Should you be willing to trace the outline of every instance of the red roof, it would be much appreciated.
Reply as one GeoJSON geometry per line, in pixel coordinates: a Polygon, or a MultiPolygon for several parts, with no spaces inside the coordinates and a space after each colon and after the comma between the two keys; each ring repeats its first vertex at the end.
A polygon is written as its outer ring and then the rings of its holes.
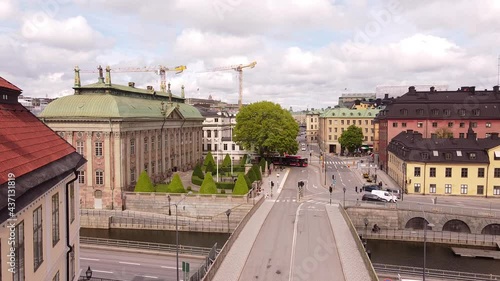
{"type": "MultiPolygon", "coordinates": [[[[0,145],[0,185],[6,182],[8,173],[12,173],[17,177],[27,174],[52,162],[70,154],[76,150],[73,147],[59,136],[25,108],[20,104],[0,104],[0,145]]],[[[2,81],[0,77],[0,86],[2,85],[2,81]]],[[[12,85],[14,89],[19,89],[12,85]]]]}
{"type": "Polygon", "coordinates": [[[10,89],[16,91],[22,91],[22,90],[8,81],[1,77],[0,78],[0,88],[5,88],[10,89]]]}

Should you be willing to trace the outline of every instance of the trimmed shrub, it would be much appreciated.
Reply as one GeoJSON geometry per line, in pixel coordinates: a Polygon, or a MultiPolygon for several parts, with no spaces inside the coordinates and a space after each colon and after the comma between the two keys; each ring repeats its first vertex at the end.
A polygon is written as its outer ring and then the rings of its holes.
{"type": "Polygon", "coordinates": [[[248,155],[247,157],[247,154],[245,154],[240,160],[240,161],[239,165],[244,167],[246,163],[248,155]]]}
{"type": "Polygon", "coordinates": [[[196,176],[201,179],[205,178],[204,177],[204,174],[200,166],[198,165],[196,165],[193,171],[192,177],[196,176]]]}
{"type": "Polygon", "coordinates": [[[203,166],[206,167],[207,167],[209,163],[212,163],[213,166],[215,166],[215,162],[212,154],[210,150],[207,154],[207,155],[204,160],[203,166]]]}
{"type": "Polygon", "coordinates": [[[189,191],[193,191],[192,190],[191,186],[188,186],[186,190],[189,192],[189,191]]]}
{"type": "Polygon", "coordinates": [[[210,173],[214,172],[216,168],[214,164],[211,162],[210,161],[206,167],[205,172],[206,173],[210,173]]]}
{"type": "Polygon", "coordinates": [[[251,182],[247,175],[244,175],[244,178],[247,184],[249,190],[250,189],[252,188],[252,180],[251,182]]]}
{"type": "Polygon", "coordinates": [[[247,183],[244,175],[242,174],[239,175],[234,187],[233,192],[234,195],[243,195],[248,193],[249,189],[248,183],[247,183]]]}
{"type": "Polygon", "coordinates": [[[231,182],[216,182],[216,185],[218,189],[233,189],[235,185],[235,183],[231,182]]]}
{"type": "Polygon", "coordinates": [[[200,194],[217,194],[217,189],[216,185],[214,181],[211,173],[207,173],[204,178],[203,182],[199,191],[200,194]]]}
{"type": "Polygon", "coordinates": [[[225,189],[222,189],[220,192],[220,194],[225,194],[225,192],[226,194],[225,189]]]}
{"type": "Polygon", "coordinates": [[[185,190],[182,182],[179,175],[177,174],[178,173],[174,174],[173,178],[167,189],[169,193],[183,193],[187,192],[185,190]]]}
{"type": "Polygon", "coordinates": [[[140,175],[137,182],[135,187],[134,192],[155,192],[155,189],[146,171],[143,171],[140,175]]]}
{"type": "Polygon", "coordinates": [[[201,186],[203,182],[203,179],[198,178],[200,177],[194,176],[191,178],[191,182],[196,185],[199,186],[201,186]]]}
{"type": "Polygon", "coordinates": [[[156,192],[159,193],[165,193],[169,192],[168,189],[168,184],[167,184],[161,183],[163,184],[157,184],[156,187],[156,192]]]}
{"type": "Polygon", "coordinates": [[[243,173],[245,172],[245,168],[240,166],[233,166],[233,173],[243,173]]]}
{"type": "Polygon", "coordinates": [[[254,171],[253,166],[247,173],[247,175],[249,179],[251,182],[252,183],[257,180],[257,177],[254,171]]]}
{"type": "Polygon", "coordinates": [[[255,164],[254,166],[253,164],[252,170],[253,168],[256,178],[256,180],[262,180],[262,177],[260,167],[259,165],[255,164]]]}
{"type": "Polygon", "coordinates": [[[222,167],[225,168],[229,168],[230,170],[231,164],[231,159],[229,154],[226,154],[222,163],[222,167]]]}

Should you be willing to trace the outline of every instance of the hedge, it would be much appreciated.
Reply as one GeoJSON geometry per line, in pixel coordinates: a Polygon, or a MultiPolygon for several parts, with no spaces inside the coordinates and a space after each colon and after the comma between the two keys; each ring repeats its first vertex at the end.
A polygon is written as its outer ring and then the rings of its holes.
{"type": "Polygon", "coordinates": [[[203,182],[203,179],[200,179],[200,178],[196,176],[192,176],[191,181],[194,185],[201,186],[203,182]]]}
{"type": "Polygon", "coordinates": [[[216,185],[218,189],[226,189],[233,190],[233,189],[235,185],[235,183],[233,182],[216,182],[216,185]]]}

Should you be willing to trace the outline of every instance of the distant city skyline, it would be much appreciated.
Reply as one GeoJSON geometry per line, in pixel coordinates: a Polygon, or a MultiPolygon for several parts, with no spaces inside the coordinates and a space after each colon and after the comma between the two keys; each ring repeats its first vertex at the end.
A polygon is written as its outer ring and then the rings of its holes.
{"type": "MultiPolygon", "coordinates": [[[[342,93],[374,92],[379,85],[397,86],[418,85],[448,85],[450,90],[465,86],[491,89],[498,81],[500,31],[500,2],[491,0],[477,2],[461,0],[427,1],[366,0],[346,1],[313,0],[309,1],[262,0],[254,1],[205,0],[195,1],[153,1],[55,0],[51,1],[3,0],[0,6],[0,42],[1,76],[17,84],[26,96],[52,98],[73,94],[73,68],[77,65],[84,70],[95,70],[98,65],[120,68],[126,67],[187,66],[187,70],[180,74],[168,73],[167,78],[175,94],[185,84],[186,98],[214,98],[230,103],[238,103],[238,77],[236,71],[205,72],[216,67],[257,62],[256,67],[243,71],[243,104],[266,100],[299,110],[334,106],[342,93]]],[[[132,80],[141,88],[151,85],[158,90],[160,86],[159,75],[151,73],[113,73],[113,83],[126,85],[132,80]]],[[[82,84],[97,82],[97,73],[82,73],[82,84]]]]}

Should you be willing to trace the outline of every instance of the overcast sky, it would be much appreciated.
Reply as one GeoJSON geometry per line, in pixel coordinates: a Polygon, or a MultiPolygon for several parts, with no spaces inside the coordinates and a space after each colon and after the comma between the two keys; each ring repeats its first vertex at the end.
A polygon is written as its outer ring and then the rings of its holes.
{"type": "MultiPolygon", "coordinates": [[[[23,95],[35,97],[54,97],[72,94],[73,70],[76,65],[85,70],[93,70],[99,65],[115,68],[187,65],[187,70],[181,74],[168,73],[167,80],[171,82],[174,93],[179,93],[181,84],[186,86],[186,97],[205,98],[210,96],[235,104],[238,99],[238,80],[236,71],[203,72],[212,68],[257,62],[256,68],[244,70],[243,103],[269,100],[294,109],[319,108],[335,105],[341,93],[374,92],[377,85],[448,85],[452,89],[462,86],[475,85],[479,88],[489,88],[497,84],[498,58],[500,51],[500,1],[433,0],[340,0],[118,0],[0,0],[0,75],[23,89],[23,95]]],[[[158,74],[147,73],[113,73],[112,82],[123,84],[133,80],[139,86],[153,85],[158,90],[160,82],[158,74]]],[[[96,73],[82,73],[83,84],[97,82],[96,73]]]]}

